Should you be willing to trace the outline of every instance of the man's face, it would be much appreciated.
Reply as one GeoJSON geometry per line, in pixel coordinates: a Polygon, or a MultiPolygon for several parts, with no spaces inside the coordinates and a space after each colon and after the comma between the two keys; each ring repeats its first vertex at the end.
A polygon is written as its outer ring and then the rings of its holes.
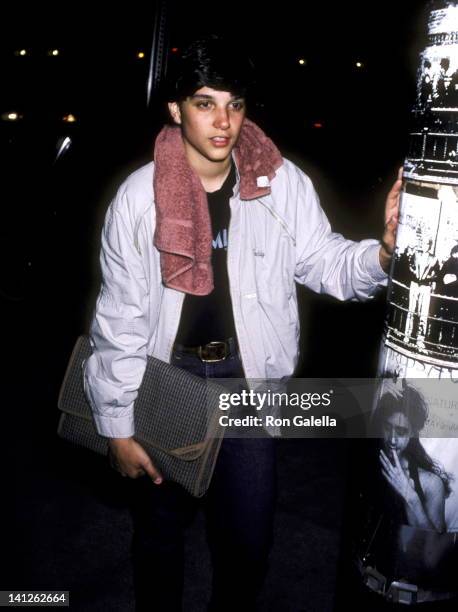
{"type": "Polygon", "coordinates": [[[199,168],[205,161],[216,162],[223,162],[228,159],[238,139],[245,115],[245,100],[225,91],[218,91],[208,87],[202,87],[180,104],[176,103],[169,103],[169,110],[174,121],[181,126],[187,157],[191,164],[195,163],[199,168]]]}
{"type": "Polygon", "coordinates": [[[426,238],[420,237],[417,242],[417,250],[421,252],[427,252],[429,249],[429,242],[426,238]]]}
{"type": "Polygon", "coordinates": [[[395,412],[384,421],[383,426],[383,437],[385,449],[391,456],[392,451],[396,451],[398,455],[402,453],[407,446],[412,435],[412,429],[409,421],[405,414],[401,412],[395,412]]]}

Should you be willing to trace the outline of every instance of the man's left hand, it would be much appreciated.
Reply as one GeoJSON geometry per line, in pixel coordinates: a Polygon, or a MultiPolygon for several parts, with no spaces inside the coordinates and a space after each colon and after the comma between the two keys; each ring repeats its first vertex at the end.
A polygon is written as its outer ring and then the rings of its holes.
{"type": "Polygon", "coordinates": [[[401,167],[398,173],[398,177],[387,196],[385,206],[385,221],[384,232],[381,241],[381,246],[379,254],[380,264],[383,269],[388,273],[390,267],[391,259],[395,249],[396,239],[396,234],[399,217],[399,206],[400,194],[402,186],[402,178],[403,168],[401,167]]]}

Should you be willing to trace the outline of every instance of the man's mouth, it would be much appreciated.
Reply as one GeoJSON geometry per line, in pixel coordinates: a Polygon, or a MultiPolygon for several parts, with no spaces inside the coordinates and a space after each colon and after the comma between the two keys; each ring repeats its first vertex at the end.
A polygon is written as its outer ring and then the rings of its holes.
{"type": "Polygon", "coordinates": [[[230,140],[230,138],[228,137],[214,137],[210,139],[215,146],[226,146],[229,144],[230,140]]]}

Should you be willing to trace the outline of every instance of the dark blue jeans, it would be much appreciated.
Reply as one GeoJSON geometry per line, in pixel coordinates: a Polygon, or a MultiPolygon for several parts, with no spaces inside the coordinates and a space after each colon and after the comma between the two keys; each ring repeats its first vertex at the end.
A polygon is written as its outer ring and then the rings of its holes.
{"type": "MultiPolygon", "coordinates": [[[[255,610],[255,601],[266,573],[268,556],[271,547],[276,489],[275,440],[269,437],[258,439],[224,438],[209,490],[201,500],[192,497],[179,486],[169,481],[157,487],[145,476],[129,482],[134,532],[132,553],[137,611],[172,612],[182,610],[184,559],[184,532],[202,503],[206,515],[207,537],[213,566],[212,595],[208,610],[222,612],[227,610],[250,611],[255,610]]],[[[204,363],[196,356],[174,350],[172,363],[202,377],[244,378],[240,359],[236,351],[223,361],[214,363],[204,363]]]]}

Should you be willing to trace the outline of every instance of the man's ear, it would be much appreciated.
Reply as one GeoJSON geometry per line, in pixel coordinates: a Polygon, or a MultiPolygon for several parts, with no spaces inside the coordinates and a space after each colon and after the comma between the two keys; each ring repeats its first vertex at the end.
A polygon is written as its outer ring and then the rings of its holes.
{"type": "Polygon", "coordinates": [[[179,106],[177,102],[169,102],[168,105],[169,112],[173,120],[176,124],[181,125],[181,114],[179,106]]]}

